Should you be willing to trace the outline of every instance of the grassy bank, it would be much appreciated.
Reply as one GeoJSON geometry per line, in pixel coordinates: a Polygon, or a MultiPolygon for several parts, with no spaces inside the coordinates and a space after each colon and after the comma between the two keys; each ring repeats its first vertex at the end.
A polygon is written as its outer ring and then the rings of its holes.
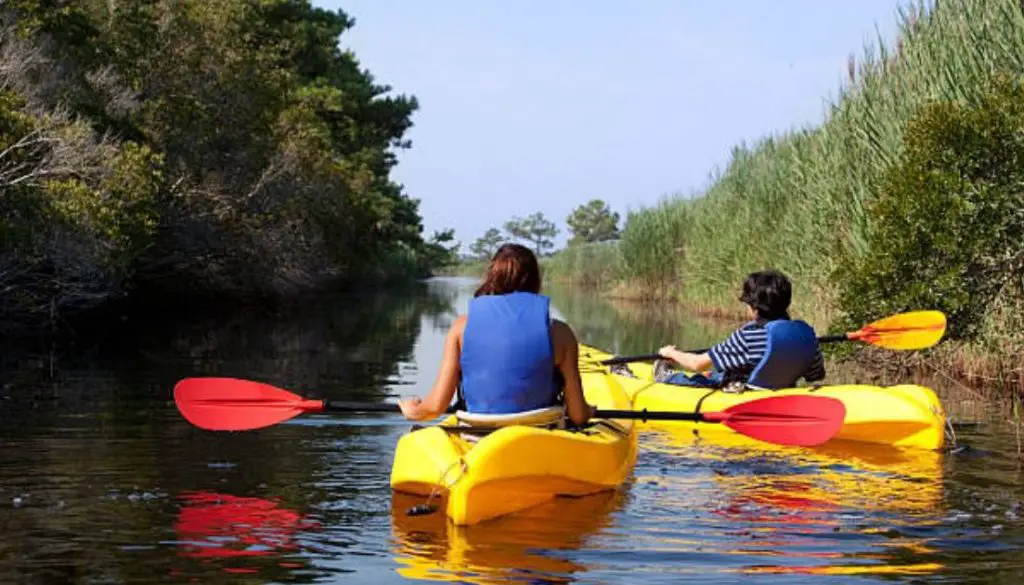
{"type": "Polygon", "coordinates": [[[605,241],[571,246],[550,257],[541,258],[540,263],[545,280],[568,284],[602,288],[612,286],[619,281],[622,270],[621,254],[616,241],[605,241]]]}
{"type": "MultiPolygon", "coordinates": [[[[821,329],[840,329],[900,310],[937,307],[950,315],[949,343],[927,354],[933,370],[998,392],[1024,388],[1024,372],[1016,359],[1024,350],[1019,317],[1023,304],[1021,229],[1017,158],[1024,150],[1024,97],[1018,77],[1024,63],[1024,12],[1014,0],[948,0],[935,6],[914,3],[901,10],[899,35],[892,47],[881,43],[849,61],[848,79],[820,127],[796,129],[735,148],[725,168],[714,173],[706,190],[693,198],[676,197],[629,215],[614,263],[594,269],[604,289],[643,298],[674,298],[696,307],[733,307],[738,286],[748,271],[776,267],[790,275],[795,285],[794,311],[821,329]]],[[[551,277],[584,282],[588,279],[572,272],[581,264],[556,258],[550,264],[566,270],[551,277]]],[[[899,366],[903,358],[887,354],[883,359],[899,366]]]]}

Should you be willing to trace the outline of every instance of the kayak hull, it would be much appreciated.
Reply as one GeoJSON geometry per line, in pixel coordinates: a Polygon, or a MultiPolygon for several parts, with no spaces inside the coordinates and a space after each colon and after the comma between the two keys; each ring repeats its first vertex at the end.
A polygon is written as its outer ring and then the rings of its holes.
{"type": "MultiPolygon", "coordinates": [[[[944,446],[946,417],[939,399],[931,389],[918,385],[877,386],[852,384],[823,386],[819,388],[805,387],[780,390],[749,390],[738,393],[729,393],[718,390],[653,383],[653,369],[650,364],[631,364],[630,369],[638,378],[612,375],[630,396],[634,410],[647,409],[680,412],[703,412],[720,411],[738,404],[770,396],[811,395],[835,398],[843,402],[846,412],[843,427],[832,441],[841,440],[934,450],[940,449],[944,446]]],[[[657,425],[671,425],[690,429],[709,436],[735,432],[724,425],[684,422],[662,422],[657,425]]],[[[613,356],[597,349],[581,345],[580,352],[581,368],[593,370],[607,369],[603,366],[596,368],[598,362],[613,356]]]]}
{"type": "MultiPolygon", "coordinates": [[[[455,525],[470,525],[531,508],[560,496],[581,496],[616,489],[631,472],[636,459],[637,440],[633,422],[628,420],[608,421],[598,420],[583,430],[548,429],[518,425],[497,429],[473,441],[459,432],[442,428],[456,425],[455,417],[447,417],[441,425],[422,428],[406,434],[398,441],[391,473],[391,488],[398,492],[433,498],[432,502],[441,504],[455,525]]],[[[622,387],[609,374],[591,373],[588,378],[609,377],[608,381],[589,379],[587,401],[601,408],[629,409],[630,401],[622,387]]]]}

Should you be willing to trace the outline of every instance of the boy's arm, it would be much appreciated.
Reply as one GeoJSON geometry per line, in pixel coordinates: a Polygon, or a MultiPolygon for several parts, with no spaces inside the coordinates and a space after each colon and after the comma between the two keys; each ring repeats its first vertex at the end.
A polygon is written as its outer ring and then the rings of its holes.
{"type": "Polygon", "coordinates": [[[696,372],[702,372],[712,368],[724,374],[733,371],[742,371],[748,361],[748,344],[744,334],[744,328],[736,330],[725,340],[711,347],[706,353],[698,354],[678,351],[674,346],[667,346],[658,351],[661,355],[679,363],[684,368],[696,372]]]}
{"type": "Polygon", "coordinates": [[[669,345],[659,349],[659,354],[678,363],[684,369],[694,372],[702,372],[710,369],[713,365],[712,360],[708,353],[698,354],[680,351],[673,345],[669,345]]]}

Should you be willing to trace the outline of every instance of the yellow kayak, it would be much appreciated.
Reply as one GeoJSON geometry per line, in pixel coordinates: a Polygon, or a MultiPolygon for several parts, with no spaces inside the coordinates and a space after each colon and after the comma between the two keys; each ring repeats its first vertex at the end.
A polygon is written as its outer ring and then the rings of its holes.
{"type": "MultiPolygon", "coordinates": [[[[817,389],[806,387],[778,390],[749,390],[738,393],[729,393],[713,389],[687,387],[653,382],[653,368],[651,363],[635,363],[628,366],[637,378],[619,375],[609,375],[630,395],[633,410],[641,409],[686,412],[705,412],[720,411],[740,403],[769,396],[781,396],[807,394],[836,398],[842,401],[846,409],[843,427],[833,440],[844,440],[934,450],[943,448],[946,417],[940,401],[931,389],[918,385],[877,386],[849,384],[823,386],[817,389]]],[[[580,345],[580,369],[589,372],[608,372],[608,366],[601,366],[599,362],[614,356],[595,348],[580,345]]],[[[681,426],[709,435],[734,432],[724,425],[683,422],[657,423],[681,426]]],[[[604,384],[602,376],[589,376],[584,383],[604,384]]]]}
{"type": "MultiPolygon", "coordinates": [[[[439,502],[455,525],[470,525],[533,507],[562,495],[581,496],[617,488],[631,472],[636,459],[637,440],[633,420],[596,420],[583,430],[552,429],[523,425],[513,425],[500,428],[478,437],[444,428],[457,425],[456,417],[448,417],[439,425],[413,430],[402,437],[397,444],[391,475],[391,486],[395,491],[429,497],[439,502]]],[[[602,372],[590,372],[583,376],[587,402],[602,409],[630,409],[630,398],[614,377],[602,372]]]]}

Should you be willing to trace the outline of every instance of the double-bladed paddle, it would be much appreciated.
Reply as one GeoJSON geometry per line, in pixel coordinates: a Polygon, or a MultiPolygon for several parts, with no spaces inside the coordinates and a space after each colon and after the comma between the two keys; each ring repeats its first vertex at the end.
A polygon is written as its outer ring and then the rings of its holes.
{"type": "MultiPolygon", "coordinates": [[[[397,404],[312,400],[264,383],[233,378],[198,377],[182,379],[174,388],[175,402],[182,415],[195,426],[208,430],[231,431],[253,430],[283,422],[301,414],[325,412],[401,412],[397,404]]],[[[841,430],[846,410],[841,401],[828,397],[799,395],[795,396],[775,396],[742,403],[718,412],[684,412],[617,410],[596,410],[595,418],[614,419],[691,421],[722,424],[741,434],[770,443],[804,446],[818,445],[830,439],[841,430]]]]}
{"type": "MultiPolygon", "coordinates": [[[[874,322],[856,331],[838,335],[818,337],[819,343],[826,343],[844,341],[857,341],[888,349],[903,350],[923,349],[935,345],[944,335],[946,327],[946,317],[941,311],[915,311],[894,315],[874,322]]],[[[664,357],[658,353],[615,357],[598,362],[602,365],[611,365],[654,360],[664,357]]],[[[709,348],[688,350],[688,353],[705,353],[709,348]]]]}

